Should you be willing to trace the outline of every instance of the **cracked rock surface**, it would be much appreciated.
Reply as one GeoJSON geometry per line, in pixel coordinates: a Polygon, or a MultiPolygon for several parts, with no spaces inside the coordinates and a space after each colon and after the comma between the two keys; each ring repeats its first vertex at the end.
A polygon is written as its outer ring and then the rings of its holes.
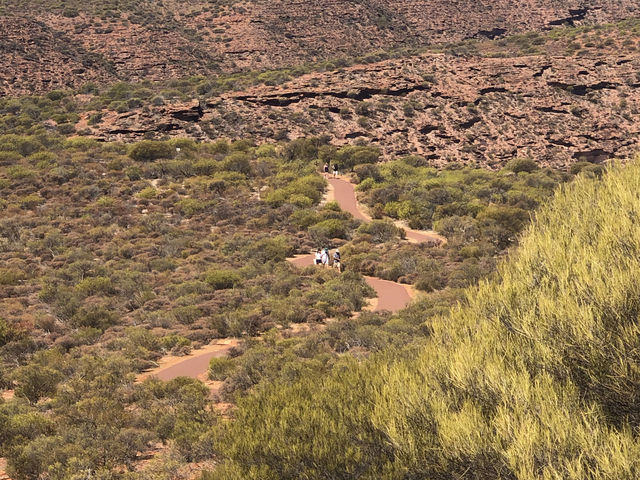
{"type": "Polygon", "coordinates": [[[257,141],[274,141],[286,134],[289,138],[328,134],[337,145],[365,141],[378,145],[386,156],[420,154],[437,166],[452,161],[498,168],[513,157],[531,157],[541,164],[562,167],[579,160],[601,161],[634,153],[640,138],[640,58],[634,54],[600,57],[559,57],[535,56],[511,58],[464,58],[432,54],[421,55],[337,71],[305,75],[279,87],[255,87],[245,91],[227,93],[206,102],[164,106],[125,114],[110,113],[92,134],[106,140],[129,140],[145,135],[177,135],[203,139],[252,137],[257,141]]]}
{"type": "Polygon", "coordinates": [[[525,0],[521,1],[497,0],[490,2],[471,0],[267,0],[236,2],[215,12],[210,8],[211,2],[200,0],[152,2],[141,0],[132,11],[125,10],[108,17],[98,16],[89,7],[70,18],[44,2],[33,0],[4,0],[0,20],[0,94],[23,94],[78,86],[90,81],[97,82],[163,80],[188,76],[279,68],[341,57],[352,57],[399,47],[417,47],[436,43],[497,37],[522,32],[541,31],[560,26],[586,25],[612,22],[640,14],[640,4],[630,0],[525,0]]]}

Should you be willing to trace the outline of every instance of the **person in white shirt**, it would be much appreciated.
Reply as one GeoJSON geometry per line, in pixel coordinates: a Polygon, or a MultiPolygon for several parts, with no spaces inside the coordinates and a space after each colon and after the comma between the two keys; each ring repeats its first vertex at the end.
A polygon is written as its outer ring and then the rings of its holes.
{"type": "Polygon", "coordinates": [[[329,268],[329,252],[327,248],[326,248],[322,251],[321,256],[321,261],[322,265],[326,268],[329,268]]]}

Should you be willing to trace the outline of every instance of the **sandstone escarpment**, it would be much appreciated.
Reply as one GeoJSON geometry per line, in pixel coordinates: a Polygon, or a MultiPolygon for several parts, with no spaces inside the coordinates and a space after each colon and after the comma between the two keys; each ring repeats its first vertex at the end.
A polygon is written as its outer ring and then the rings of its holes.
{"type": "Polygon", "coordinates": [[[305,75],[280,87],[257,87],[241,92],[232,92],[201,102],[169,105],[122,114],[110,113],[91,133],[106,140],[127,140],[144,136],[179,135],[202,139],[251,137],[260,142],[314,135],[330,135],[336,144],[363,142],[377,144],[386,156],[420,154],[436,165],[454,161],[498,167],[514,157],[533,157],[542,164],[564,166],[579,160],[598,161],[634,153],[640,139],[640,59],[632,53],[615,56],[533,56],[513,58],[463,58],[440,54],[425,54],[337,71],[305,75]]]}
{"type": "Polygon", "coordinates": [[[279,68],[330,59],[363,55],[376,50],[411,47],[476,38],[491,38],[527,31],[541,31],[564,25],[594,24],[618,20],[640,14],[640,5],[630,0],[594,0],[574,1],[540,0],[479,2],[470,0],[456,0],[445,2],[438,0],[320,0],[311,2],[304,0],[261,0],[233,3],[228,7],[214,9],[204,0],[152,2],[143,1],[112,8],[100,16],[96,14],[97,7],[92,1],[71,15],[37,0],[2,0],[5,14],[0,19],[0,36],[5,54],[0,57],[0,93],[11,94],[42,92],[64,86],[74,87],[90,81],[108,82],[117,79],[132,81],[159,80],[195,75],[279,68]]]}

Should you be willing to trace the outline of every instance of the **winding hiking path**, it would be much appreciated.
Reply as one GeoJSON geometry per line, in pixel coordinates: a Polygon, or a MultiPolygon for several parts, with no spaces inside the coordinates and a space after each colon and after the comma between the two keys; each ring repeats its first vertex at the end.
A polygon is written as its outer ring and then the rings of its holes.
{"type": "MultiPolygon", "coordinates": [[[[357,200],[354,185],[349,181],[347,177],[341,176],[336,178],[331,177],[327,179],[329,183],[329,188],[327,196],[327,201],[336,201],[344,211],[351,213],[354,218],[364,221],[371,221],[372,219],[365,209],[357,200]]],[[[409,228],[403,221],[397,220],[393,222],[396,226],[405,230],[407,240],[412,243],[422,243],[429,242],[441,245],[446,243],[446,238],[433,231],[428,231],[416,230],[409,228]]]]}
{"type": "Polygon", "coordinates": [[[340,205],[341,209],[352,214],[354,218],[364,221],[371,221],[371,217],[361,208],[357,201],[354,185],[342,177],[334,178],[332,177],[327,179],[330,187],[328,193],[328,199],[335,201],[340,205]]]}
{"type": "MultiPolygon", "coordinates": [[[[366,281],[376,292],[377,298],[373,300],[368,309],[372,311],[387,311],[396,312],[406,307],[413,297],[413,289],[411,286],[381,279],[375,277],[365,276],[366,281]]],[[[292,263],[299,267],[313,266],[314,256],[312,253],[307,255],[299,255],[288,260],[292,263]]]]}
{"type": "Polygon", "coordinates": [[[213,358],[219,358],[227,356],[230,350],[234,347],[238,346],[240,342],[238,339],[223,339],[215,343],[194,351],[190,355],[184,356],[168,356],[161,359],[157,367],[138,376],[137,380],[142,381],[149,377],[155,377],[161,380],[167,381],[182,376],[206,380],[206,374],[208,370],[210,360],[213,358]]]}
{"type": "MultiPolygon", "coordinates": [[[[166,381],[182,376],[196,378],[205,381],[209,363],[212,358],[220,358],[226,356],[233,347],[239,345],[239,339],[225,339],[197,350],[186,356],[180,357],[171,356],[161,359],[157,367],[138,376],[138,381],[142,381],[146,378],[153,376],[166,381]]],[[[366,282],[376,291],[377,297],[371,301],[367,309],[371,311],[387,311],[396,312],[407,306],[413,297],[415,292],[411,286],[402,284],[373,277],[365,277],[366,282]]],[[[329,185],[325,202],[336,201],[344,211],[351,213],[355,218],[364,221],[371,221],[371,218],[357,200],[354,185],[345,177],[327,178],[329,185]]],[[[395,224],[406,231],[407,240],[414,243],[432,242],[438,244],[446,243],[446,239],[434,232],[426,231],[418,231],[407,228],[402,222],[396,220],[395,224]]],[[[302,267],[313,265],[314,254],[294,256],[287,260],[297,266],[302,267]]]]}
{"type": "MultiPolygon", "coordinates": [[[[377,298],[372,301],[368,309],[374,311],[387,311],[396,312],[406,307],[414,296],[415,292],[412,286],[402,284],[373,277],[365,276],[365,280],[376,292],[377,298]]],[[[325,202],[336,201],[342,209],[352,214],[354,218],[364,221],[371,221],[371,217],[358,202],[354,186],[347,177],[341,176],[336,178],[329,176],[327,179],[329,186],[325,202]]],[[[412,243],[423,243],[428,242],[441,245],[447,242],[445,238],[432,231],[421,231],[410,229],[402,221],[395,221],[396,226],[405,230],[407,240],[412,243]]],[[[305,255],[298,255],[288,260],[296,266],[304,267],[313,265],[314,257],[313,253],[305,255]]]]}

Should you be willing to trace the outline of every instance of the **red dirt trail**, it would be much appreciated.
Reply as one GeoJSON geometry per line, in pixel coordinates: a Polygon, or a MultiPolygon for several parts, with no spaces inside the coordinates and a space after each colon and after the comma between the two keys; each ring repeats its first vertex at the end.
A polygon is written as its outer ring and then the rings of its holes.
{"type": "MultiPolygon", "coordinates": [[[[331,191],[330,199],[335,200],[343,210],[352,214],[354,218],[364,221],[371,221],[371,218],[358,203],[354,185],[343,178],[337,178],[329,177],[328,181],[330,185],[331,191]]],[[[404,229],[406,233],[406,239],[412,243],[419,243],[432,242],[436,244],[442,244],[446,243],[446,238],[440,235],[435,232],[418,230],[413,230],[400,221],[395,221],[396,226],[404,229]]]]}
{"type": "MultiPolygon", "coordinates": [[[[411,300],[411,291],[409,286],[390,281],[384,280],[374,277],[365,276],[366,282],[376,291],[377,297],[373,311],[386,311],[396,312],[406,307],[411,300]]],[[[297,267],[304,267],[313,265],[314,255],[311,254],[307,255],[299,255],[288,260],[297,267]]]]}
{"type": "Polygon", "coordinates": [[[336,202],[340,205],[341,209],[352,214],[354,218],[365,221],[370,221],[371,219],[368,215],[359,208],[356,198],[354,186],[349,182],[340,178],[329,178],[328,181],[333,188],[334,192],[333,194],[336,202]]]}
{"type": "Polygon", "coordinates": [[[9,476],[8,476],[6,472],[7,464],[6,459],[2,458],[0,458],[0,480],[11,480],[9,476]]]}
{"type": "Polygon", "coordinates": [[[167,381],[182,376],[196,378],[203,372],[208,370],[210,360],[213,358],[218,358],[226,356],[228,352],[228,348],[224,348],[217,352],[210,352],[194,356],[183,361],[169,368],[162,370],[155,374],[158,379],[167,381]]]}
{"type": "Polygon", "coordinates": [[[210,360],[213,358],[219,358],[227,356],[230,349],[238,345],[239,341],[235,339],[225,339],[196,351],[189,355],[184,357],[166,357],[162,359],[159,366],[151,370],[140,375],[137,380],[141,381],[149,377],[154,377],[166,381],[182,376],[204,380],[204,376],[208,370],[210,360]]]}
{"type": "Polygon", "coordinates": [[[375,290],[378,296],[376,305],[374,311],[387,311],[396,312],[403,309],[408,305],[412,298],[410,293],[409,286],[386,280],[384,280],[374,277],[365,277],[366,282],[375,290]]]}
{"type": "MultiPolygon", "coordinates": [[[[160,365],[156,368],[139,376],[138,380],[153,376],[166,381],[180,376],[184,376],[204,380],[211,359],[226,356],[231,348],[238,344],[237,340],[229,339],[206,347],[186,357],[168,357],[162,360],[160,365]]],[[[366,282],[376,291],[378,297],[372,301],[371,310],[396,312],[406,307],[411,300],[413,291],[410,286],[373,277],[365,277],[366,282]]],[[[357,201],[354,186],[349,181],[342,178],[327,178],[330,188],[329,201],[335,200],[343,210],[352,214],[355,218],[369,222],[372,218],[363,211],[357,201]]],[[[403,227],[407,233],[407,240],[417,243],[429,241],[446,241],[443,237],[431,232],[416,231],[403,227]]],[[[299,255],[288,260],[295,265],[301,267],[313,265],[313,255],[299,255]]]]}

